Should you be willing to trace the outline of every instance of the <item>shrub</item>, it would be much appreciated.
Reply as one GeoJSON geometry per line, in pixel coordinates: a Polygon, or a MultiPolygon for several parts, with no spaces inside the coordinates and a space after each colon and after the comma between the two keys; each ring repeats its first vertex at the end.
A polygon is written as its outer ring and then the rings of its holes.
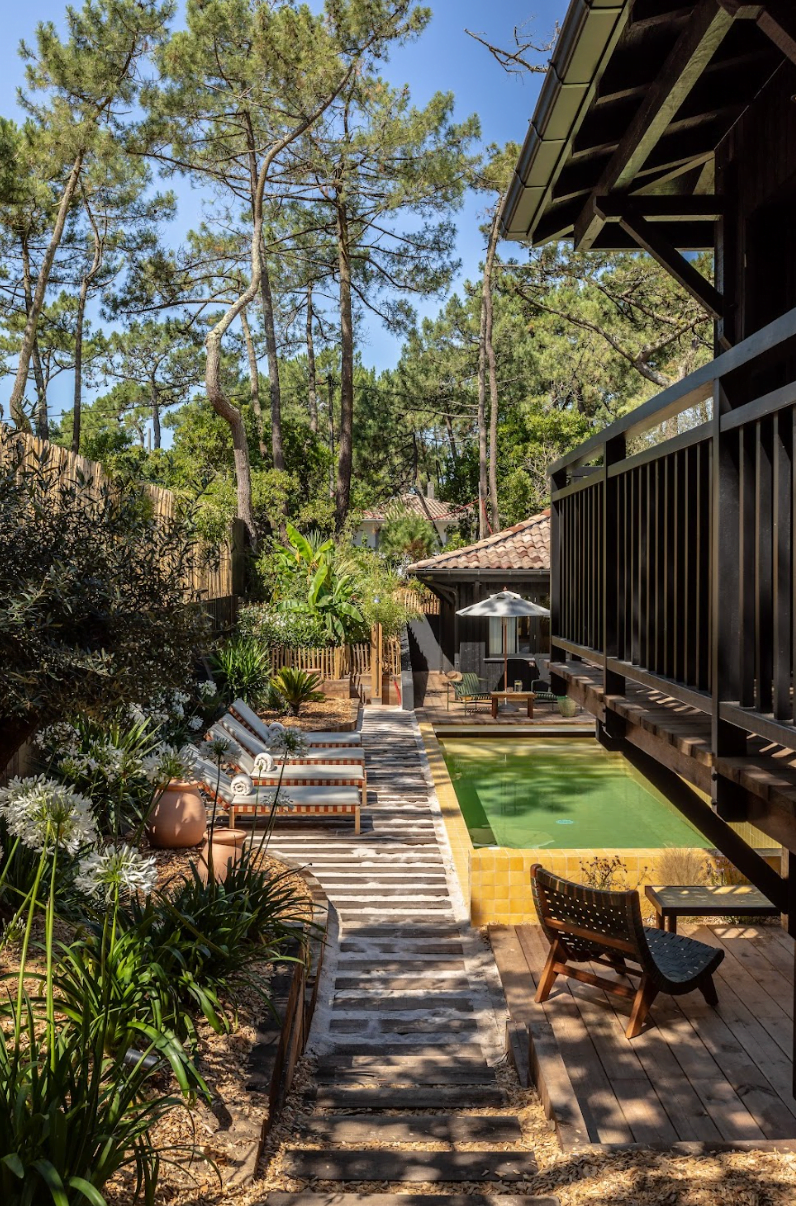
{"type": "Polygon", "coordinates": [[[393,560],[414,562],[431,556],[433,552],[440,548],[440,542],[433,525],[429,520],[413,513],[397,511],[389,515],[379,534],[379,547],[385,556],[393,560]]]}
{"type": "Polygon", "coordinates": [[[189,520],[153,517],[151,504],[134,483],[90,485],[78,475],[64,478],[47,449],[39,455],[29,449],[22,438],[0,428],[0,767],[4,767],[25,739],[43,725],[79,711],[103,717],[118,704],[145,701],[165,687],[180,687],[186,680],[208,628],[199,608],[186,606],[183,583],[198,551],[189,520]]]}
{"type": "Polygon", "coordinates": [[[222,696],[229,702],[240,697],[249,705],[256,707],[263,697],[269,682],[269,660],[267,651],[255,637],[237,636],[230,640],[213,655],[212,666],[222,696]]]}
{"type": "Polygon", "coordinates": [[[657,858],[655,865],[656,882],[667,885],[677,886],[698,885],[705,884],[707,879],[704,851],[686,848],[665,848],[657,858]]]}
{"type": "Polygon", "coordinates": [[[326,628],[319,617],[302,612],[283,610],[267,604],[250,604],[239,609],[238,628],[242,635],[255,638],[266,648],[282,647],[295,648],[324,648],[328,642],[326,628]]]}
{"type": "Polygon", "coordinates": [[[299,716],[301,707],[304,703],[313,702],[322,702],[325,698],[323,692],[318,689],[321,681],[320,676],[316,673],[310,673],[285,666],[271,681],[273,687],[284,701],[290,714],[295,717],[299,716]]]}

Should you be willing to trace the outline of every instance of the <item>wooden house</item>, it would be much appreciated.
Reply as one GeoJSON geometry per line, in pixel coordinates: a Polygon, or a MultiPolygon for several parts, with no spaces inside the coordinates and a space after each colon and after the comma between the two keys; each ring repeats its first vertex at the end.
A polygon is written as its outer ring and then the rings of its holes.
{"type": "Polygon", "coordinates": [[[794,531],[796,508],[796,7],[791,0],[697,0],[571,0],[502,214],[504,236],[536,244],[570,238],[579,250],[643,248],[696,297],[715,321],[715,358],[552,465],[551,594],[552,657],[558,681],[597,715],[604,739],[643,751],[672,798],[780,909],[790,934],[796,934],[796,700],[794,689],[796,638],[794,531]],[[748,823],[783,847],[781,874],[743,838],[748,823]],[[698,271],[688,252],[712,249],[716,259],[712,281],[698,271]],[[712,808],[687,783],[710,793],[712,808]]]}

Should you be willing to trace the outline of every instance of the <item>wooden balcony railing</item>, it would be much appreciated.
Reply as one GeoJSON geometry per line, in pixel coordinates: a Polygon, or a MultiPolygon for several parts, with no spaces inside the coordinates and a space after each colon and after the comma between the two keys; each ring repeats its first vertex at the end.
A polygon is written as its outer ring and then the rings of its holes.
{"type": "Polygon", "coordinates": [[[552,466],[552,659],[573,655],[603,665],[607,693],[623,693],[625,678],[662,691],[713,716],[714,754],[743,753],[748,732],[796,749],[796,697],[794,693],[796,561],[793,544],[796,503],[796,308],[600,432],[552,466]]]}

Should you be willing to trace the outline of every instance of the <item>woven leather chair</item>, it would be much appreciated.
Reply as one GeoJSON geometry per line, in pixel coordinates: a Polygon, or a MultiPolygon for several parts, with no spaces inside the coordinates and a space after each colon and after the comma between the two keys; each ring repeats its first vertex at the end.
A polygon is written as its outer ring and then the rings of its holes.
{"type": "Polygon", "coordinates": [[[531,868],[532,890],[537,913],[551,948],[534,1000],[539,1004],[546,1000],[558,975],[564,975],[633,1001],[626,1037],[631,1040],[640,1033],[652,1004],[659,991],[679,996],[698,988],[710,1006],[719,1004],[712,976],[724,957],[724,951],[687,937],[643,926],[638,891],[602,891],[561,879],[537,864],[531,868]],[[638,988],[619,983],[569,963],[593,963],[605,966],[624,976],[640,975],[638,988]]]}
{"type": "Polygon", "coordinates": [[[455,701],[464,704],[465,714],[471,706],[474,710],[479,703],[484,703],[491,706],[491,694],[484,690],[481,679],[473,672],[464,672],[459,681],[449,681],[448,708],[450,699],[450,692],[452,688],[455,701]]]}

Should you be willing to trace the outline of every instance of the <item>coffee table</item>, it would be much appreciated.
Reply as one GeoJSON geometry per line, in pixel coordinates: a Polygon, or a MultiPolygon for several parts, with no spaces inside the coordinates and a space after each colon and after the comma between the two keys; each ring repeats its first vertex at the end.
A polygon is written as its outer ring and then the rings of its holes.
{"type": "Polygon", "coordinates": [[[697,886],[646,886],[645,893],[655,909],[658,928],[676,932],[678,916],[734,916],[765,917],[778,916],[779,912],[765,895],[752,886],[745,885],[697,886]]]}
{"type": "Polygon", "coordinates": [[[533,718],[533,704],[536,697],[535,692],[520,692],[509,690],[507,691],[496,691],[490,692],[492,717],[496,719],[498,715],[499,703],[501,700],[527,702],[527,717],[533,718]]]}

